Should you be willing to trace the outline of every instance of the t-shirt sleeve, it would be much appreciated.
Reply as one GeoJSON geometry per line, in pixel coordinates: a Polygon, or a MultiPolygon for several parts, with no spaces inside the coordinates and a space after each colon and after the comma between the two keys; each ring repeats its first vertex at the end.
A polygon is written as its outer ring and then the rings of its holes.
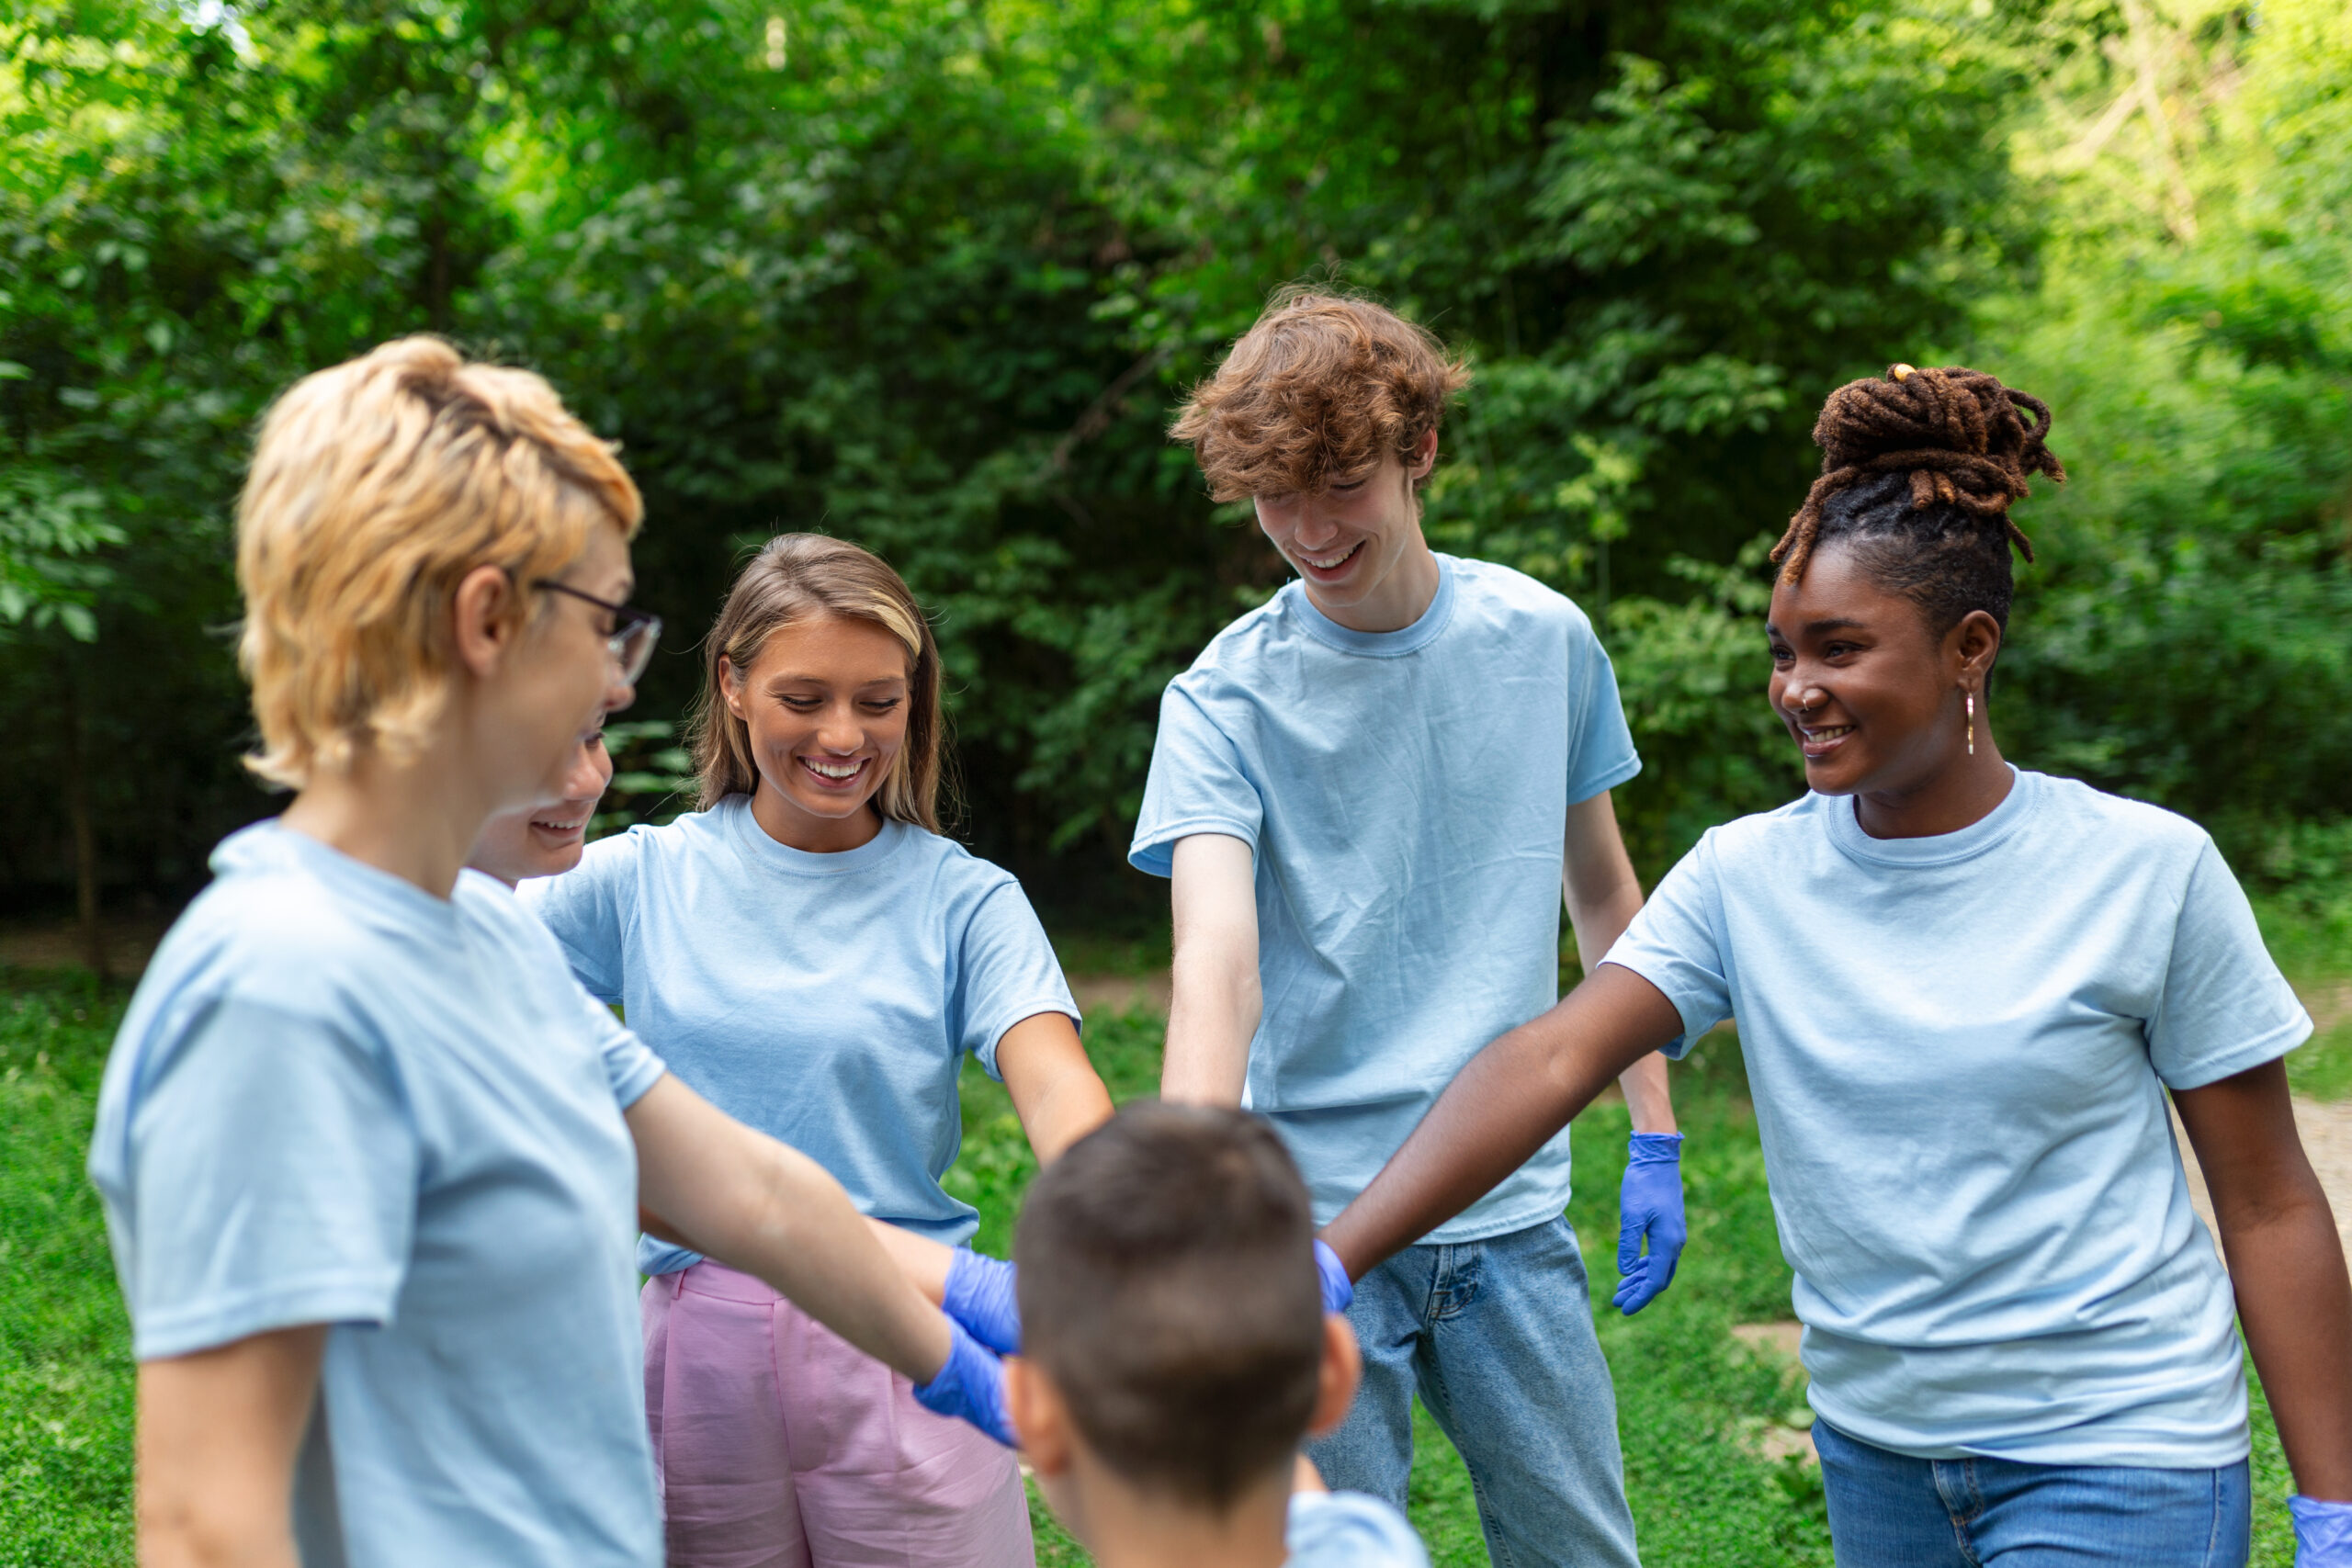
{"type": "Polygon", "coordinates": [[[1291,1495],[1286,1526],[1287,1568],[1429,1568],[1426,1550],[1406,1517],[1385,1502],[1363,1494],[1300,1492],[1291,1495]]]}
{"type": "Polygon", "coordinates": [[[1681,1037],[1660,1049],[1670,1058],[1679,1059],[1701,1035],[1732,1014],[1727,957],[1720,935],[1723,928],[1719,874],[1711,832],[1670,870],[1601,961],[1628,968],[1657,987],[1674,1004],[1684,1026],[1681,1037]]]}
{"type": "Polygon", "coordinates": [[[232,996],[201,1010],[179,1036],[155,1054],[130,1117],[125,1185],[135,1214],[128,1250],[134,1356],[148,1360],[218,1347],[268,1330],[317,1323],[390,1323],[413,1241],[422,1153],[391,1070],[381,1053],[334,1022],[232,996]]]}
{"type": "Polygon", "coordinates": [[[1179,681],[1165,692],[1142,807],[1129,852],[1130,863],[1148,874],[1164,877],[1171,875],[1173,848],[1182,838],[1201,834],[1223,834],[1242,840],[1256,850],[1263,812],[1261,796],[1246,771],[1239,749],[1179,681]]]}
{"type": "Polygon", "coordinates": [[[1005,1032],[1026,1018],[1047,1012],[1061,1012],[1077,1023],[1081,1018],[1045,931],[1019,884],[1009,877],[980,898],[963,931],[957,981],[958,1047],[974,1055],[989,1076],[1001,1079],[996,1049],[1005,1032]]]}
{"type": "Polygon", "coordinates": [[[1577,618],[1570,649],[1571,677],[1569,728],[1571,750],[1567,798],[1571,803],[1586,801],[1638,775],[1641,764],[1624,714],[1611,662],[1589,622],[1577,618]]]}
{"type": "Polygon", "coordinates": [[[591,995],[610,1002],[622,999],[625,976],[624,951],[625,913],[635,896],[638,843],[635,834],[624,834],[589,846],[576,869],[555,876],[528,879],[517,886],[516,896],[551,931],[571,972],[591,995]]]}
{"type": "Polygon", "coordinates": [[[2158,1006],[2146,1025],[2151,1059],[2161,1079],[2175,1090],[2199,1088],[2276,1059],[2311,1035],[2313,1023],[2266,949],[2246,897],[2211,840],[2206,840],[2187,883],[2158,1006]]]}
{"type": "Polygon", "coordinates": [[[596,1041],[616,1103],[625,1111],[644,1095],[668,1070],[664,1062],[645,1042],[624,1025],[606,1004],[587,994],[583,988],[577,994],[587,1012],[590,1035],[596,1041]]]}

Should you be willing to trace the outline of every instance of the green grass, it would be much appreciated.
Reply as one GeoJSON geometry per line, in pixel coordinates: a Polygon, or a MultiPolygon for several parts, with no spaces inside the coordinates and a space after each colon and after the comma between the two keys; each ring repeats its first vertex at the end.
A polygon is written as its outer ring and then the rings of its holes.
{"type": "Polygon", "coordinates": [[[134,1404],[126,1319],[115,1286],[97,1199],[82,1174],[97,1082],[123,998],[78,980],[9,973],[0,992],[0,1568],[59,1568],[131,1563],[130,1463],[134,1404]]]}
{"type": "MultiPolygon", "coordinates": [[[[1758,1457],[1753,1434],[1802,1410],[1802,1385],[1789,1369],[1748,1352],[1727,1333],[1734,1323],[1786,1318],[1789,1297],[1735,1042],[1713,1037],[1675,1077],[1678,1107],[1690,1137],[1685,1171],[1692,1237],[1673,1289],[1634,1320],[1606,1308],[1613,1283],[1614,1199],[1627,1123],[1623,1107],[1598,1106],[1578,1122],[1577,1196],[1569,1210],[1591,1266],[1601,1341],[1615,1373],[1629,1490],[1647,1562],[1677,1565],[1829,1564],[1818,1478],[1802,1465],[1758,1457]]],[[[81,1173],[97,1078],[123,998],[72,978],[0,972],[0,1568],[127,1568],[131,1561],[130,1472],[133,1391],[127,1337],[96,1200],[81,1173]]],[[[1001,1087],[970,1071],[963,1080],[967,1145],[948,1185],[983,1211],[980,1246],[1002,1256],[1033,1163],[1001,1087]]],[[[1445,1439],[1422,1416],[1410,1513],[1440,1568],[1486,1562],[1466,1474],[1445,1439]]],[[[1160,1020],[1142,1013],[1089,1021],[1088,1043],[1116,1098],[1148,1092],[1156,1086],[1160,1020]]],[[[2257,1389],[2255,1423],[2257,1565],[2291,1564],[2286,1470],[2257,1389]]],[[[1087,1561],[1033,1498],[1041,1568],[1071,1568],[1087,1561]]]]}

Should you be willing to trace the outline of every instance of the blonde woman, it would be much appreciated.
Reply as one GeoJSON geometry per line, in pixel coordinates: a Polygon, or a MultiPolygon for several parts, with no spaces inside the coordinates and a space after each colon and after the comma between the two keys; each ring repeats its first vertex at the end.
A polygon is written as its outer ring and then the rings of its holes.
{"type": "Polygon", "coordinates": [[[139,1357],[139,1506],[141,1562],[515,1568],[648,1568],[661,1560],[659,1506],[642,1415],[629,1248],[640,1201],[923,1385],[937,1407],[986,1413],[993,1361],[906,1282],[832,1180],[805,1157],[715,1111],[578,990],[545,931],[488,877],[460,869],[489,818],[558,799],[582,735],[630,695],[657,625],[627,604],[639,494],[615,458],[533,375],[466,363],[439,342],[410,338],[297,384],[266,421],[240,509],[238,572],[247,612],[241,652],[264,745],[254,771],[298,792],[283,818],[234,834],[214,855],[215,882],[176,923],[145,976],[108,1061],[92,1151],[139,1357]]]}
{"type": "MultiPolygon", "coordinates": [[[[1004,1081],[1035,1152],[1046,1161],[1110,1115],[1110,1100],[1079,1042],[1076,1010],[1043,931],[1016,881],[938,832],[941,660],[927,621],[897,573],[864,548],[800,534],[775,538],[743,570],[707,641],[707,682],[695,740],[702,810],[590,845],[577,871],[523,886],[592,994],[625,1003],[630,1023],[715,1105],[820,1159],[866,1214],[937,1243],[964,1243],[978,1217],[940,1185],[960,1141],[957,1077],[966,1054],[1004,1081]]],[[[916,1406],[905,1376],[857,1351],[757,1279],[651,1238],[641,1245],[649,1418],[662,1474],[672,1562],[999,1568],[1033,1560],[1025,1498],[1010,1454],[916,1406]]],[[[944,1283],[956,1311],[966,1277],[988,1277],[967,1251],[944,1283]]]]}

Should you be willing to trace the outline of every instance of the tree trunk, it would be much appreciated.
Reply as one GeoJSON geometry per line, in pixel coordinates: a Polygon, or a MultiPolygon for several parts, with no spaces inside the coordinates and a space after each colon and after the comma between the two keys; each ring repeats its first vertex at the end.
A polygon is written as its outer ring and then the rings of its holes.
{"type": "Polygon", "coordinates": [[[99,900],[99,872],[94,819],[85,765],[86,738],[85,697],[83,684],[69,655],[68,699],[65,729],[64,786],[74,850],[77,889],[77,914],[85,964],[101,981],[107,976],[107,965],[99,900]]]}

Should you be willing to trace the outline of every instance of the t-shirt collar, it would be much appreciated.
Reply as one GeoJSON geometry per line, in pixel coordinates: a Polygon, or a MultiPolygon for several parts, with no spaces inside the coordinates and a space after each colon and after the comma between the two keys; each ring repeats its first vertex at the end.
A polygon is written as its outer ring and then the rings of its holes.
{"type": "Polygon", "coordinates": [[[277,871],[296,871],[327,884],[350,903],[397,928],[447,937],[455,936],[459,918],[453,901],[434,896],[403,878],[362,862],[271,818],[233,833],[215,847],[209,864],[217,877],[277,871]]]}
{"type": "Polygon", "coordinates": [[[833,852],[808,852],[775,840],[755,820],[748,795],[736,795],[718,807],[741,852],[753,867],[801,876],[826,876],[848,874],[868,869],[889,858],[914,830],[906,823],[886,818],[879,832],[866,843],[851,850],[833,852]]]}
{"type": "Polygon", "coordinates": [[[1957,863],[1983,853],[2005,840],[2029,818],[2039,801],[2041,775],[2009,765],[2014,783],[2006,798],[1984,818],[1955,832],[1915,838],[1882,839],[1868,835],[1858,824],[1856,801],[1849,797],[1819,797],[1833,841],[1849,856],[1868,863],[1916,867],[1957,863]]]}
{"type": "Polygon", "coordinates": [[[1450,620],[1455,601],[1456,562],[1445,554],[1432,552],[1440,569],[1440,583],[1431,603],[1420,616],[1408,626],[1390,632],[1362,632],[1341,626],[1315,607],[1302,580],[1294,580],[1282,590],[1299,614],[1301,625],[1317,639],[1342,651],[1376,657],[1394,657],[1416,651],[1442,633],[1450,620]]]}

